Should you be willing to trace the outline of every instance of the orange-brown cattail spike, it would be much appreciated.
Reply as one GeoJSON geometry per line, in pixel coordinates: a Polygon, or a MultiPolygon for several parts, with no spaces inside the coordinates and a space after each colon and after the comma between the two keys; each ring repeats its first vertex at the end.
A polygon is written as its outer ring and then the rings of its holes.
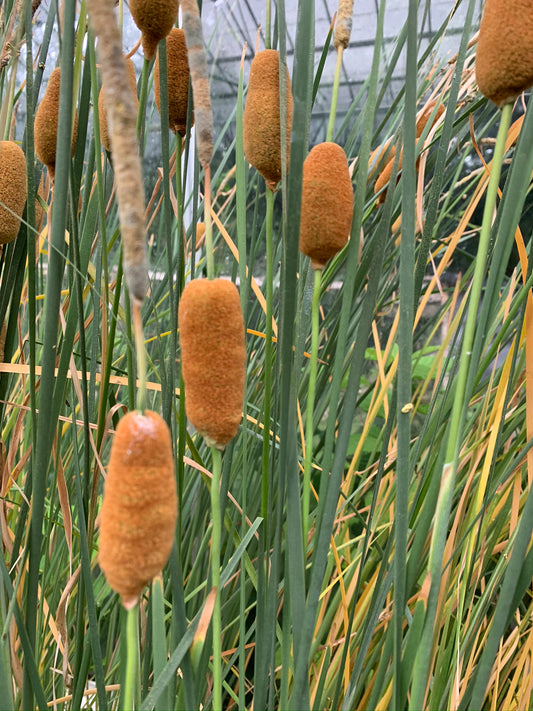
{"type": "Polygon", "coordinates": [[[344,50],[348,46],[350,38],[352,26],[353,0],[339,0],[334,33],[334,45],[337,50],[341,46],[344,50]]]}
{"type": "Polygon", "coordinates": [[[353,192],[346,155],[341,147],[335,143],[326,142],[313,147],[303,164],[300,240],[299,246],[302,253],[310,257],[313,269],[323,269],[327,261],[344,247],[349,238],[353,214],[353,192]]]}
{"type": "Polygon", "coordinates": [[[100,518],[100,536],[99,563],[110,586],[121,595],[125,608],[132,607],[145,586],[160,572],[167,562],[172,547],[177,517],[177,499],[171,436],[165,421],[156,413],[146,410],[143,415],[135,411],[127,413],[119,422],[112,444],[100,518]]]}
{"type": "Polygon", "coordinates": [[[499,106],[513,102],[519,94],[533,85],[533,0],[486,0],[481,21],[475,64],[476,79],[481,92],[499,106]]]}
{"type": "Polygon", "coordinates": [[[26,159],[21,148],[14,141],[0,141],[0,244],[10,243],[18,234],[22,215],[27,197],[26,159]]]}
{"type": "Polygon", "coordinates": [[[196,129],[196,139],[199,162],[204,168],[210,164],[213,151],[213,123],[206,54],[201,22],[199,14],[197,0],[181,0],[181,5],[183,24],[185,35],[193,92],[194,110],[196,129]]]}
{"type": "MultiPolygon", "coordinates": [[[[244,152],[247,159],[262,175],[270,189],[274,190],[282,175],[279,74],[279,53],[275,50],[264,50],[256,54],[251,64],[247,97],[243,120],[243,134],[244,152]]],[[[290,137],[292,125],[293,105],[289,74],[287,69],[286,116],[286,153],[288,165],[290,150],[290,137]]]]}
{"type": "MultiPolygon", "coordinates": [[[[101,144],[106,151],[110,152],[112,151],[111,140],[111,132],[108,125],[107,112],[105,108],[105,95],[103,87],[102,87],[99,94],[98,103],[98,109],[101,144]]],[[[125,58],[128,74],[129,81],[135,105],[138,108],[139,103],[137,95],[137,82],[134,64],[130,58],[125,58]]]]}
{"type": "MultiPolygon", "coordinates": [[[[59,106],[60,84],[61,75],[59,66],[52,71],[49,78],[45,93],[36,111],[34,127],[34,137],[35,151],[40,161],[48,167],[52,180],[55,174],[56,152],[59,106]]],[[[71,150],[73,156],[76,148],[78,116],[76,111],[73,120],[73,130],[71,150]]]]}
{"type": "MultiPolygon", "coordinates": [[[[190,74],[184,30],[173,28],[166,39],[167,59],[168,111],[169,119],[169,128],[184,137],[186,131],[188,104],[189,82],[190,74]]],[[[160,89],[159,66],[159,55],[157,55],[154,67],[154,88],[155,102],[160,113],[160,89]]]]}
{"type": "Polygon", "coordinates": [[[141,31],[142,35],[141,39],[144,53],[146,59],[151,60],[155,53],[158,43],[168,35],[176,21],[178,15],[179,5],[178,0],[130,0],[129,6],[131,14],[136,25],[141,31]]]}
{"type": "Polygon", "coordinates": [[[242,417],[246,357],[244,325],[238,290],[232,282],[224,279],[197,279],[187,284],[180,299],[178,317],[183,377],[185,384],[187,417],[209,445],[222,450],[236,434],[242,417]]]}

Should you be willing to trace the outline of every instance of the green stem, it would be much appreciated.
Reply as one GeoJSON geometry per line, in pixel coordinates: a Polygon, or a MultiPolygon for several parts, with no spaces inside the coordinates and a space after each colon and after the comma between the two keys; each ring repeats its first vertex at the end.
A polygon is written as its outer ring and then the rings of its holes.
{"type": "Polygon", "coordinates": [[[307,537],[309,528],[308,524],[310,501],[310,487],[313,450],[313,420],[316,385],[319,338],[319,312],[322,270],[317,268],[314,272],[314,286],[312,304],[311,357],[309,367],[309,380],[306,416],[305,449],[303,484],[302,517],[304,552],[304,558],[306,557],[307,537]]]}
{"type": "Polygon", "coordinates": [[[138,684],[137,672],[139,661],[138,619],[138,602],[133,607],[127,610],[126,633],[126,645],[127,649],[126,656],[126,671],[124,683],[123,706],[124,711],[133,711],[137,694],[136,688],[138,684]]]}
{"type": "Polygon", "coordinates": [[[267,187],[266,196],[266,265],[265,288],[266,308],[264,378],[264,408],[263,419],[264,423],[262,457],[262,480],[261,513],[265,526],[267,525],[268,515],[268,504],[269,482],[268,484],[270,453],[270,425],[271,403],[272,359],[272,311],[273,289],[273,217],[274,193],[267,187]]]}
{"type": "Polygon", "coordinates": [[[265,30],[265,49],[271,49],[271,0],[266,0],[266,7],[265,30]]]}
{"type": "Polygon", "coordinates": [[[145,109],[148,91],[148,79],[150,62],[145,57],[141,77],[141,87],[137,119],[137,135],[141,144],[142,142],[142,136],[144,124],[144,119],[145,109]]]}
{"type": "Polygon", "coordinates": [[[431,586],[428,601],[428,607],[422,637],[414,667],[410,709],[422,708],[426,689],[433,642],[433,632],[446,538],[460,450],[468,395],[466,389],[479,306],[487,262],[493,213],[496,204],[499,182],[505,149],[506,139],[512,115],[512,105],[508,104],[503,107],[487,191],[479,242],[461,353],[458,373],[451,414],[445,461],[442,473],[440,491],[436,508],[434,528],[429,554],[429,570],[431,577],[431,586]]]}
{"type": "Polygon", "coordinates": [[[204,204],[205,243],[206,247],[207,275],[208,279],[213,279],[215,275],[213,245],[212,230],[211,207],[211,189],[210,185],[211,181],[210,169],[209,165],[204,167],[204,181],[205,185],[204,204]]]}
{"type": "Polygon", "coordinates": [[[220,492],[221,470],[221,451],[211,446],[213,466],[211,488],[212,528],[211,553],[211,563],[212,585],[216,592],[212,621],[213,641],[213,711],[222,711],[222,666],[221,661],[222,657],[221,632],[220,579],[221,524],[220,492]]]}
{"type": "Polygon", "coordinates": [[[326,137],[326,141],[332,141],[335,122],[339,88],[340,80],[340,75],[342,66],[343,48],[341,44],[337,50],[337,56],[332,95],[330,113],[326,137]]]}
{"type": "Polygon", "coordinates": [[[139,387],[137,393],[137,408],[142,414],[146,405],[146,350],[145,348],[141,312],[139,303],[133,303],[133,315],[137,369],[137,376],[139,380],[139,387]]]}

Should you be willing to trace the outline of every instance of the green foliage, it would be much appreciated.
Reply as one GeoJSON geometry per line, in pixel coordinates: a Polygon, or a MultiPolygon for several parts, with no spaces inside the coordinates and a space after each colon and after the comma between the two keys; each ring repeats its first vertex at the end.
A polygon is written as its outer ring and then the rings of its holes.
{"type": "MultiPolygon", "coordinates": [[[[393,47],[385,46],[384,29],[390,3],[379,2],[371,72],[332,131],[353,169],[354,213],[350,243],[322,271],[316,384],[310,380],[313,273],[298,249],[301,176],[317,94],[325,90],[323,71],[332,33],[316,37],[314,2],[300,0],[291,74],[295,107],[289,168],[267,206],[264,182],[244,159],[241,129],[250,54],[241,72],[235,109],[217,129],[212,167],[215,272],[238,281],[246,327],[247,373],[242,427],[223,453],[220,474],[220,596],[223,708],[287,709],[532,708],[532,574],[533,420],[530,233],[525,229],[532,161],[533,117],[517,102],[507,138],[496,218],[489,229],[487,264],[475,270],[483,203],[489,199],[487,159],[500,112],[478,94],[472,78],[477,2],[463,0],[466,20],[452,60],[437,52],[449,37],[447,20],[424,48],[416,30],[432,3],[413,1],[393,47]],[[396,158],[384,200],[378,206],[368,166],[371,152],[390,137],[403,143],[402,165],[396,158]],[[433,98],[444,101],[445,113],[415,141],[415,115],[433,98]],[[471,353],[462,353],[475,278],[482,298],[471,312],[471,353]],[[306,447],[312,447],[309,497],[302,496],[306,447]],[[408,71],[401,87],[395,78],[405,53],[408,71]],[[449,448],[457,453],[456,472],[448,477],[449,448]],[[315,68],[315,45],[325,48],[315,68]],[[305,429],[310,407],[312,443],[305,429]]],[[[34,199],[43,169],[33,152],[33,120],[43,72],[51,70],[50,39],[59,17],[55,1],[40,7],[44,36],[37,46],[31,0],[5,0],[0,7],[0,44],[8,54],[0,70],[0,134],[21,142],[28,161],[28,205],[17,241],[3,247],[0,262],[0,315],[4,345],[0,367],[1,479],[0,700],[5,708],[120,709],[124,699],[127,619],[98,566],[98,518],[110,442],[119,417],[135,403],[135,352],[129,300],[123,276],[112,158],[101,151],[96,112],[99,81],[94,39],[86,28],[85,3],[61,3],[60,63],[62,71],[58,146],[70,146],[72,108],[79,109],[77,152],[59,151],[55,185],[45,182],[46,213],[41,223],[34,199]],[[28,106],[24,128],[14,117],[28,106]],[[18,51],[25,47],[25,75],[18,51]]],[[[140,668],[133,670],[141,709],[213,707],[211,450],[186,423],[176,307],[186,280],[204,274],[206,253],[195,250],[196,222],[202,220],[204,179],[191,137],[169,134],[165,109],[160,119],[151,101],[152,67],[147,61],[139,78],[141,151],[145,173],[151,288],[142,310],[148,363],[146,405],[165,417],[174,439],[179,506],[175,545],[167,567],[140,599],[140,668]],[[149,171],[149,126],[157,121],[157,171],[149,171]]],[[[284,1],[278,0],[267,40],[286,61],[288,34],[284,1]]],[[[344,59],[347,73],[361,48],[349,46],[344,59]]]]}

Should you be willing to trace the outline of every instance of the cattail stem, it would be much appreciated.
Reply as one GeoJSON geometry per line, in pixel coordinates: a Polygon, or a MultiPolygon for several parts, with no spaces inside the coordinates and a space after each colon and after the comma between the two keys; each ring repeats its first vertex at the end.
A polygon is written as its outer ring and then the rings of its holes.
{"type": "Polygon", "coordinates": [[[207,272],[207,278],[212,280],[215,276],[214,259],[212,231],[211,206],[211,189],[210,185],[211,181],[210,171],[210,167],[208,164],[204,169],[204,182],[205,186],[204,203],[205,242],[206,248],[207,272]]]}
{"type": "Polygon", "coordinates": [[[469,397],[467,385],[479,307],[485,274],[493,214],[496,204],[499,183],[505,150],[506,139],[512,116],[512,104],[506,104],[502,111],[487,190],[474,273],[471,290],[450,420],[445,461],[441,477],[442,481],[438,498],[430,547],[428,564],[431,582],[421,642],[415,659],[411,696],[409,709],[423,708],[433,641],[434,623],[441,580],[443,560],[449,519],[462,440],[462,434],[469,397]]]}
{"type": "Polygon", "coordinates": [[[265,29],[265,40],[264,38],[265,45],[265,49],[271,49],[271,0],[266,0],[266,6],[265,29]]]}
{"type": "Polygon", "coordinates": [[[342,62],[344,47],[340,44],[337,48],[337,55],[335,72],[332,93],[331,105],[326,137],[326,141],[328,142],[333,140],[333,134],[335,122],[340,80],[340,76],[342,67],[342,62]]]}
{"type": "Polygon", "coordinates": [[[306,558],[307,538],[309,527],[308,523],[310,503],[310,486],[313,451],[313,419],[316,388],[317,368],[319,341],[319,311],[321,287],[322,269],[314,269],[314,286],[312,304],[311,355],[309,367],[309,380],[306,416],[305,449],[303,484],[302,511],[302,517],[304,552],[304,559],[306,558]]]}
{"type": "Polygon", "coordinates": [[[137,704],[137,699],[139,695],[139,679],[138,675],[139,659],[138,613],[138,604],[135,605],[126,611],[126,670],[124,684],[124,691],[122,697],[122,708],[126,711],[131,711],[139,706],[137,704]]]}
{"type": "Polygon", "coordinates": [[[140,305],[134,301],[133,308],[133,314],[134,332],[136,353],[137,373],[137,377],[139,381],[139,387],[137,393],[137,401],[136,405],[139,412],[143,413],[146,405],[146,354],[140,305]]]}
{"type": "Polygon", "coordinates": [[[221,626],[220,583],[221,520],[220,490],[221,476],[221,451],[215,447],[211,447],[213,467],[211,489],[212,528],[211,551],[211,563],[212,587],[216,589],[216,594],[212,620],[213,642],[213,700],[212,709],[217,710],[222,709],[222,659],[221,626]]]}
{"type": "Polygon", "coordinates": [[[266,528],[268,519],[268,500],[269,486],[268,482],[269,474],[271,391],[272,371],[272,311],[273,289],[273,222],[274,194],[267,186],[266,195],[266,275],[265,279],[266,287],[266,308],[264,378],[264,409],[263,418],[264,424],[262,458],[262,485],[261,514],[266,528]]]}
{"type": "Polygon", "coordinates": [[[137,123],[136,127],[139,144],[142,145],[142,141],[144,126],[145,111],[148,92],[148,81],[150,61],[145,58],[143,64],[141,76],[141,86],[137,119],[137,123]]]}

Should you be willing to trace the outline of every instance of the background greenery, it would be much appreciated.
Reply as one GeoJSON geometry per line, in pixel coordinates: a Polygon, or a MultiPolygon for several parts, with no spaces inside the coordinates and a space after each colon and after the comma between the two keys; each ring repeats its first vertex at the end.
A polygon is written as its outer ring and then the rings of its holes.
{"type": "MultiPolygon", "coordinates": [[[[457,374],[499,110],[478,94],[473,73],[478,9],[474,0],[462,0],[466,17],[457,55],[450,61],[435,52],[448,31],[445,21],[426,49],[417,40],[417,24],[432,3],[412,0],[392,53],[383,53],[383,25],[391,3],[379,2],[371,72],[334,130],[353,169],[355,211],[350,245],[327,266],[322,281],[321,340],[314,421],[311,503],[304,541],[301,510],[313,274],[298,248],[302,164],[309,147],[309,127],[323,64],[313,62],[315,43],[330,51],[329,37],[315,37],[314,1],[299,1],[291,82],[295,107],[289,171],[276,195],[273,252],[273,345],[265,350],[265,184],[242,154],[242,117],[249,63],[240,67],[238,102],[219,129],[212,171],[216,273],[238,280],[247,331],[248,368],[242,427],[222,457],[222,629],[224,704],[227,708],[453,709],[457,708],[524,709],[533,707],[532,546],[532,340],[530,187],[533,123],[520,98],[512,118],[465,393],[457,395],[457,374]],[[403,171],[378,208],[367,169],[370,152],[388,136],[405,137],[403,171]],[[430,555],[441,491],[452,406],[459,396],[463,421],[456,439],[459,456],[442,546],[435,561],[430,555]],[[414,140],[415,113],[433,98],[444,101],[446,113],[417,146],[414,140]],[[406,81],[390,106],[387,98],[396,65],[406,57],[406,81]],[[427,571],[440,569],[440,581],[427,571]]],[[[29,205],[17,240],[3,248],[0,264],[0,318],[5,338],[0,374],[1,472],[0,700],[3,708],[117,708],[123,676],[123,610],[98,569],[98,513],[111,435],[124,408],[134,407],[134,357],[129,306],[120,263],[120,238],[111,162],[101,149],[94,107],[99,87],[93,39],[87,30],[85,2],[43,4],[38,12],[45,21],[42,42],[31,41],[34,21],[31,0],[5,0],[0,7],[0,41],[8,55],[0,70],[1,135],[21,142],[28,160],[29,205]],[[46,215],[37,221],[34,197],[43,170],[33,152],[33,120],[52,31],[59,24],[62,84],[59,146],[69,145],[71,107],[79,109],[79,133],[74,157],[61,150],[56,185],[45,182],[46,215]],[[23,99],[29,108],[22,131],[14,119],[23,99]],[[23,79],[17,71],[23,46],[27,65],[23,79]]],[[[212,702],[210,615],[210,451],[187,425],[181,391],[176,307],[186,279],[203,274],[204,255],[194,249],[195,223],[202,215],[202,177],[191,138],[185,140],[182,162],[176,163],[176,140],[161,121],[159,171],[146,184],[152,289],[142,309],[149,361],[148,406],[164,415],[173,434],[180,505],[175,547],[160,586],[147,590],[141,605],[141,708],[209,708],[212,702]],[[186,251],[177,218],[187,208],[186,251]],[[195,180],[182,189],[188,165],[195,180]]],[[[277,0],[271,30],[284,61],[287,49],[286,7],[277,0]]]]}

